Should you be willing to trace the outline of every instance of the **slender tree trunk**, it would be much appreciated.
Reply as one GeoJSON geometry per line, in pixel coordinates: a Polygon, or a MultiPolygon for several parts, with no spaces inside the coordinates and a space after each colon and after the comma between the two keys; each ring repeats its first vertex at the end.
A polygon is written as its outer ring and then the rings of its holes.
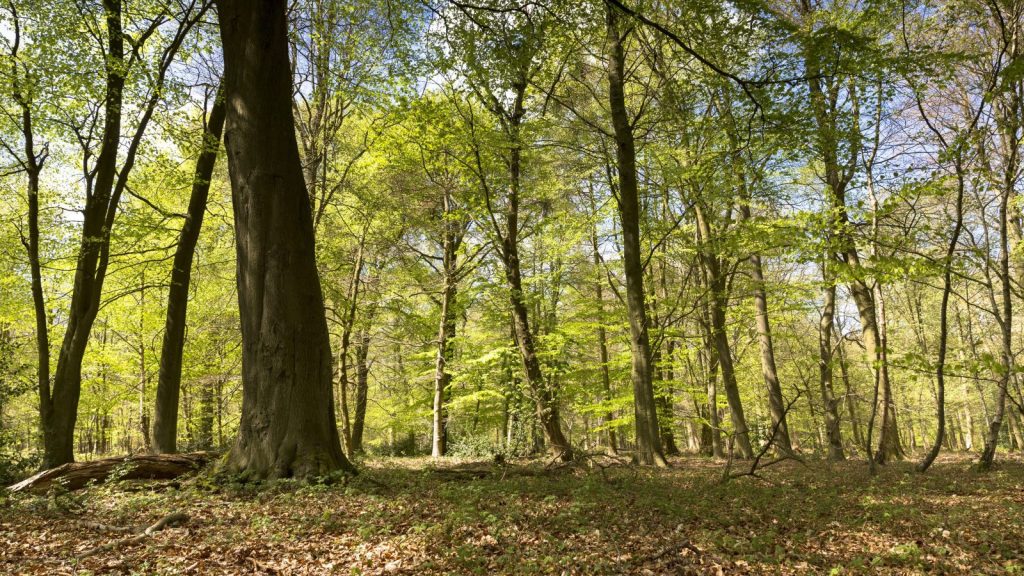
{"type": "Polygon", "coordinates": [[[342,320],[342,333],[340,347],[338,354],[340,403],[339,409],[342,420],[342,438],[344,449],[347,455],[352,455],[352,416],[349,404],[349,354],[352,336],[355,326],[364,260],[365,242],[365,230],[357,248],[356,260],[348,289],[346,306],[342,320]]]}
{"type": "Polygon", "coordinates": [[[882,409],[882,423],[879,434],[879,445],[875,455],[876,463],[883,464],[894,459],[900,459],[905,455],[900,440],[898,431],[895,401],[891,381],[888,370],[888,349],[887,326],[885,303],[880,284],[876,283],[874,288],[877,313],[879,347],[878,352],[878,375],[881,394],[880,401],[882,409]]]}
{"type": "Polygon", "coordinates": [[[189,290],[194,254],[202,225],[226,113],[226,107],[222,88],[219,88],[202,136],[203,145],[197,160],[189,203],[184,224],[180,232],[174,257],[167,302],[165,325],[156,396],[153,431],[155,452],[160,453],[176,453],[178,409],[189,290]]]}
{"type": "Polygon", "coordinates": [[[846,408],[849,415],[853,436],[854,442],[856,446],[864,446],[866,442],[856,407],[856,395],[853,390],[848,371],[848,363],[845,352],[845,348],[841,334],[836,347],[841,377],[845,391],[844,395],[846,408]]]}
{"type": "Polygon", "coordinates": [[[670,339],[666,342],[666,355],[662,360],[663,366],[663,380],[665,387],[663,393],[657,395],[656,400],[659,413],[659,424],[661,439],[665,454],[669,456],[679,455],[680,451],[676,443],[673,427],[674,413],[672,384],[675,379],[674,367],[675,341],[670,339]]]}
{"type": "Polygon", "coordinates": [[[238,266],[238,289],[243,349],[243,400],[237,440],[228,458],[228,468],[251,478],[308,477],[324,475],[339,469],[355,471],[341,450],[333,407],[331,356],[322,292],[315,259],[314,236],[310,202],[303,178],[291,107],[292,80],[290,71],[285,0],[217,0],[224,57],[224,80],[227,109],[225,139],[232,185],[238,266]]]}
{"type": "Polygon", "coordinates": [[[464,225],[452,218],[454,206],[451,196],[446,191],[442,199],[445,220],[443,224],[442,257],[443,285],[435,362],[432,433],[432,457],[437,458],[446,455],[448,440],[448,410],[447,406],[451,376],[447,365],[451,361],[453,352],[452,344],[457,328],[456,302],[460,269],[458,262],[458,252],[466,229],[464,225]]]}
{"type": "Polygon", "coordinates": [[[37,152],[34,139],[35,135],[32,111],[29,103],[22,94],[18,81],[17,47],[20,43],[20,28],[12,55],[14,97],[21,108],[22,116],[22,131],[24,147],[24,168],[27,176],[28,226],[28,238],[22,238],[29,260],[35,328],[37,360],[36,371],[36,382],[38,391],[40,418],[43,434],[46,434],[45,423],[51,421],[53,409],[50,392],[50,358],[49,323],[45,297],[42,286],[40,247],[39,212],[40,177],[46,158],[46,152],[37,152]]]}
{"type": "Polygon", "coordinates": [[[829,452],[829,459],[833,461],[840,461],[846,458],[843,450],[838,407],[839,402],[835,397],[833,385],[832,350],[836,288],[827,271],[828,259],[822,263],[825,286],[823,290],[824,296],[824,304],[819,324],[819,377],[820,391],[824,408],[825,428],[829,452]]]}
{"type": "Polygon", "coordinates": [[[371,340],[368,327],[363,326],[358,335],[355,349],[356,371],[355,405],[352,425],[351,454],[359,454],[363,452],[363,439],[368,396],[368,380],[370,368],[368,361],[368,357],[371,340]]]}
{"type": "MultiPolygon", "coordinates": [[[[762,375],[767,389],[772,426],[776,430],[775,437],[771,439],[776,450],[785,454],[791,454],[793,450],[786,418],[786,409],[776,364],[768,309],[767,296],[761,256],[755,252],[747,257],[753,282],[753,296],[756,314],[756,323],[761,360],[762,375]]],[[[751,219],[751,196],[740,158],[733,158],[733,164],[737,177],[740,196],[738,204],[741,220],[748,223],[751,219]]]]}
{"type": "Polygon", "coordinates": [[[441,312],[438,331],[437,351],[435,361],[435,369],[433,407],[432,456],[436,458],[446,455],[448,440],[448,410],[447,406],[451,376],[446,367],[452,357],[452,351],[451,340],[455,337],[456,329],[455,302],[457,291],[456,278],[446,275],[445,284],[442,296],[441,312]]]}
{"type": "MultiPolygon", "coordinates": [[[[608,344],[605,323],[605,309],[603,283],[601,276],[602,265],[598,241],[596,223],[591,229],[591,241],[595,271],[594,295],[598,305],[597,316],[597,338],[602,388],[602,400],[610,403],[612,396],[608,344]]],[[[605,449],[611,455],[616,455],[618,451],[616,433],[612,425],[615,415],[610,409],[602,415],[606,433],[605,449]]],[[[596,213],[596,209],[592,204],[592,211],[596,213]]]]}
{"type": "MultiPolygon", "coordinates": [[[[122,120],[126,65],[134,59],[126,57],[121,0],[103,0],[103,9],[106,32],[105,92],[102,135],[96,160],[86,177],[87,198],[82,215],[82,233],[78,252],[70,306],[66,314],[65,331],[57,361],[50,398],[40,399],[48,408],[41,413],[44,447],[43,466],[49,468],[73,461],[73,441],[82,381],[82,364],[93,326],[101,304],[101,297],[109,262],[111,231],[118,212],[118,204],[125,189],[145,132],[162,93],[161,89],[168,70],[187,33],[205,12],[205,8],[187,14],[161,54],[150,96],[141,106],[142,113],[119,166],[117,161],[122,155],[122,120]]],[[[133,58],[143,49],[143,41],[131,46],[133,58]]]]}
{"type": "Polygon", "coordinates": [[[214,425],[216,406],[216,387],[215,382],[211,379],[207,379],[200,383],[199,400],[199,418],[196,448],[200,450],[210,450],[214,448],[214,425]]]}
{"type": "MultiPolygon", "coordinates": [[[[495,229],[500,241],[499,250],[508,287],[515,340],[519,350],[527,384],[534,396],[537,416],[550,451],[562,461],[573,460],[573,450],[563,433],[556,393],[544,379],[540,361],[537,355],[534,334],[531,330],[528,308],[523,287],[518,243],[522,161],[521,124],[525,111],[523,105],[527,83],[523,81],[515,84],[515,103],[505,125],[511,145],[507,153],[507,164],[509,172],[509,186],[504,215],[504,233],[499,229],[495,229]]],[[[490,190],[485,186],[485,191],[490,195],[490,190]]]]}
{"type": "Polygon", "coordinates": [[[707,375],[708,413],[710,439],[710,452],[713,457],[723,458],[725,454],[722,443],[721,430],[721,425],[719,417],[717,394],[717,380],[718,368],[717,355],[708,350],[707,357],[708,368],[707,375]]]}
{"type": "Polygon", "coordinates": [[[1014,176],[1007,176],[1008,186],[1002,191],[999,209],[999,235],[1000,251],[999,272],[1001,288],[1001,313],[998,319],[1000,327],[1001,341],[1002,364],[999,376],[995,409],[986,432],[984,446],[978,465],[980,470],[988,470],[992,467],[1005,413],[1006,401],[1015,363],[1012,345],[1012,299],[1010,269],[1009,225],[1009,204],[1013,189],[1014,176]]]}
{"type": "Polygon", "coordinates": [[[936,436],[930,449],[917,468],[919,472],[926,472],[938,455],[945,437],[945,376],[944,372],[947,353],[948,339],[948,308],[950,295],[952,291],[952,271],[953,261],[963,224],[963,206],[965,182],[961,161],[958,156],[956,163],[956,169],[958,186],[955,204],[955,222],[943,262],[943,285],[939,315],[939,329],[937,359],[935,368],[936,380],[936,419],[937,427],[936,436]]]}
{"type": "Polygon", "coordinates": [[[629,320],[632,355],[632,375],[636,432],[636,461],[642,465],[667,466],[661,443],[653,384],[653,371],[649,329],[643,281],[643,259],[640,234],[640,214],[634,137],[625,102],[625,55],[618,11],[610,4],[606,6],[609,103],[615,135],[618,179],[618,208],[622,233],[627,312],[629,320]]]}

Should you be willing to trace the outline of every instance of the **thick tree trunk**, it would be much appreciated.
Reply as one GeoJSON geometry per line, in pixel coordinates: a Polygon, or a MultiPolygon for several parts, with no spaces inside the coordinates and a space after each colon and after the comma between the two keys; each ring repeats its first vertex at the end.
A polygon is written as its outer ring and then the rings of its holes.
{"type": "Polygon", "coordinates": [[[157,453],[173,453],[177,451],[177,433],[178,409],[189,290],[193,260],[206,209],[208,196],[226,115],[226,107],[222,88],[219,88],[203,133],[201,150],[197,161],[189,203],[184,224],[180,232],[172,266],[157,388],[153,430],[154,448],[157,453]]]}
{"type": "Polygon", "coordinates": [[[169,479],[193,472],[215,458],[216,454],[207,452],[169,455],[141,455],[103,459],[89,462],[70,463],[42,471],[9,487],[9,492],[44,492],[57,483],[66,490],[76,490],[92,484],[105,483],[111,476],[115,476],[120,480],[138,480],[169,479]]]}
{"type": "Polygon", "coordinates": [[[227,109],[225,140],[232,186],[238,265],[238,288],[243,350],[243,399],[237,440],[228,458],[229,469],[254,479],[321,476],[339,469],[355,471],[341,450],[333,407],[331,356],[322,292],[316,265],[312,216],[296,142],[291,103],[292,82],[290,71],[285,0],[217,0],[224,56],[224,80],[227,109]]]}
{"type": "Polygon", "coordinates": [[[643,279],[643,259],[640,234],[640,214],[634,136],[626,107],[624,90],[625,58],[622,32],[619,26],[617,9],[607,4],[607,74],[609,86],[609,103],[615,135],[618,179],[618,210],[621,224],[627,311],[629,320],[632,357],[632,375],[636,432],[636,462],[642,465],[667,466],[662,448],[653,385],[653,367],[643,279]]]}

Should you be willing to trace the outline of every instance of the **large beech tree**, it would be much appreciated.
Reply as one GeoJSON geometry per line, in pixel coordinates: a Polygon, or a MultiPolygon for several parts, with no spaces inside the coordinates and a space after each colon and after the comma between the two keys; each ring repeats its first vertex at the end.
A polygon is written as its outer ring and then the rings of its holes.
{"type": "Polygon", "coordinates": [[[331,355],[321,286],[315,261],[313,222],[296,140],[291,101],[292,83],[288,53],[286,0],[219,0],[217,4],[224,55],[224,79],[227,110],[225,137],[236,227],[237,281],[242,330],[243,402],[238,437],[228,459],[228,468],[253,478],[312,477],[338,470],[355,471],[341,450],[333,406],[331,355]]]}

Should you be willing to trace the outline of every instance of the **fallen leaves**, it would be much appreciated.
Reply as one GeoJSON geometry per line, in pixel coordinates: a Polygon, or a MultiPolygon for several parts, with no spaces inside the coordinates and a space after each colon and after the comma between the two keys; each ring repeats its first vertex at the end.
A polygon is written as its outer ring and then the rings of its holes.
{"type": "Polygon", "coordinates": [[[283,575],[520,574],[556,575],[613,574],[672,575],[684,574],[837,573],[997,573],[1017,571],[1024,562],[1020,463],[1007,462],[999,474],[979,475],[967,472],[963,462],[946,457],[926,476],[906,475],[900,464],[888,467],[872,479],[862,464],[786,466],[771,470],[772,483],[741,479],[723,486],[713,483],[718,471],[701,459],[678,459],[670,470],[658,471],[619,466],[588,474],[545,472],[540,464],[518,464],[501,473],[485,473],[483,464],[473,464],[472,473],[438,473],[435,465],[424,472],[421,461],[370,463],[363,475],[349,486],[323,487],[284,482],[262,488],[184,484],[181,490],[127,492],[115,486],[86,489],[73,508],[54,507],[50,498],[17,498],[0,506],[0,574],[279,574],[283,575]],[[165,529],[142,541],[84,559],[79,556],[177,510],[189,514],[189,524],[165,529]]]}

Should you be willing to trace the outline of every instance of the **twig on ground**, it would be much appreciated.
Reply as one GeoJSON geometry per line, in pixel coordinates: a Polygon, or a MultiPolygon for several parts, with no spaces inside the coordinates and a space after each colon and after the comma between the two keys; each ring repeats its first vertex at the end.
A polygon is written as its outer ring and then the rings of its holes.
{"type": "Polygon", "coordinates": [[[183,524],[189,520],[189,516],[182,512],[173,512],[163,517],[155,523],[147,527],[133,536],[92,548],[80,554],[79,558],[86,558],[107,551],[114,550],[121,547],[140,543],[154,534],[169,526],[171,526],[183,524]]]}

